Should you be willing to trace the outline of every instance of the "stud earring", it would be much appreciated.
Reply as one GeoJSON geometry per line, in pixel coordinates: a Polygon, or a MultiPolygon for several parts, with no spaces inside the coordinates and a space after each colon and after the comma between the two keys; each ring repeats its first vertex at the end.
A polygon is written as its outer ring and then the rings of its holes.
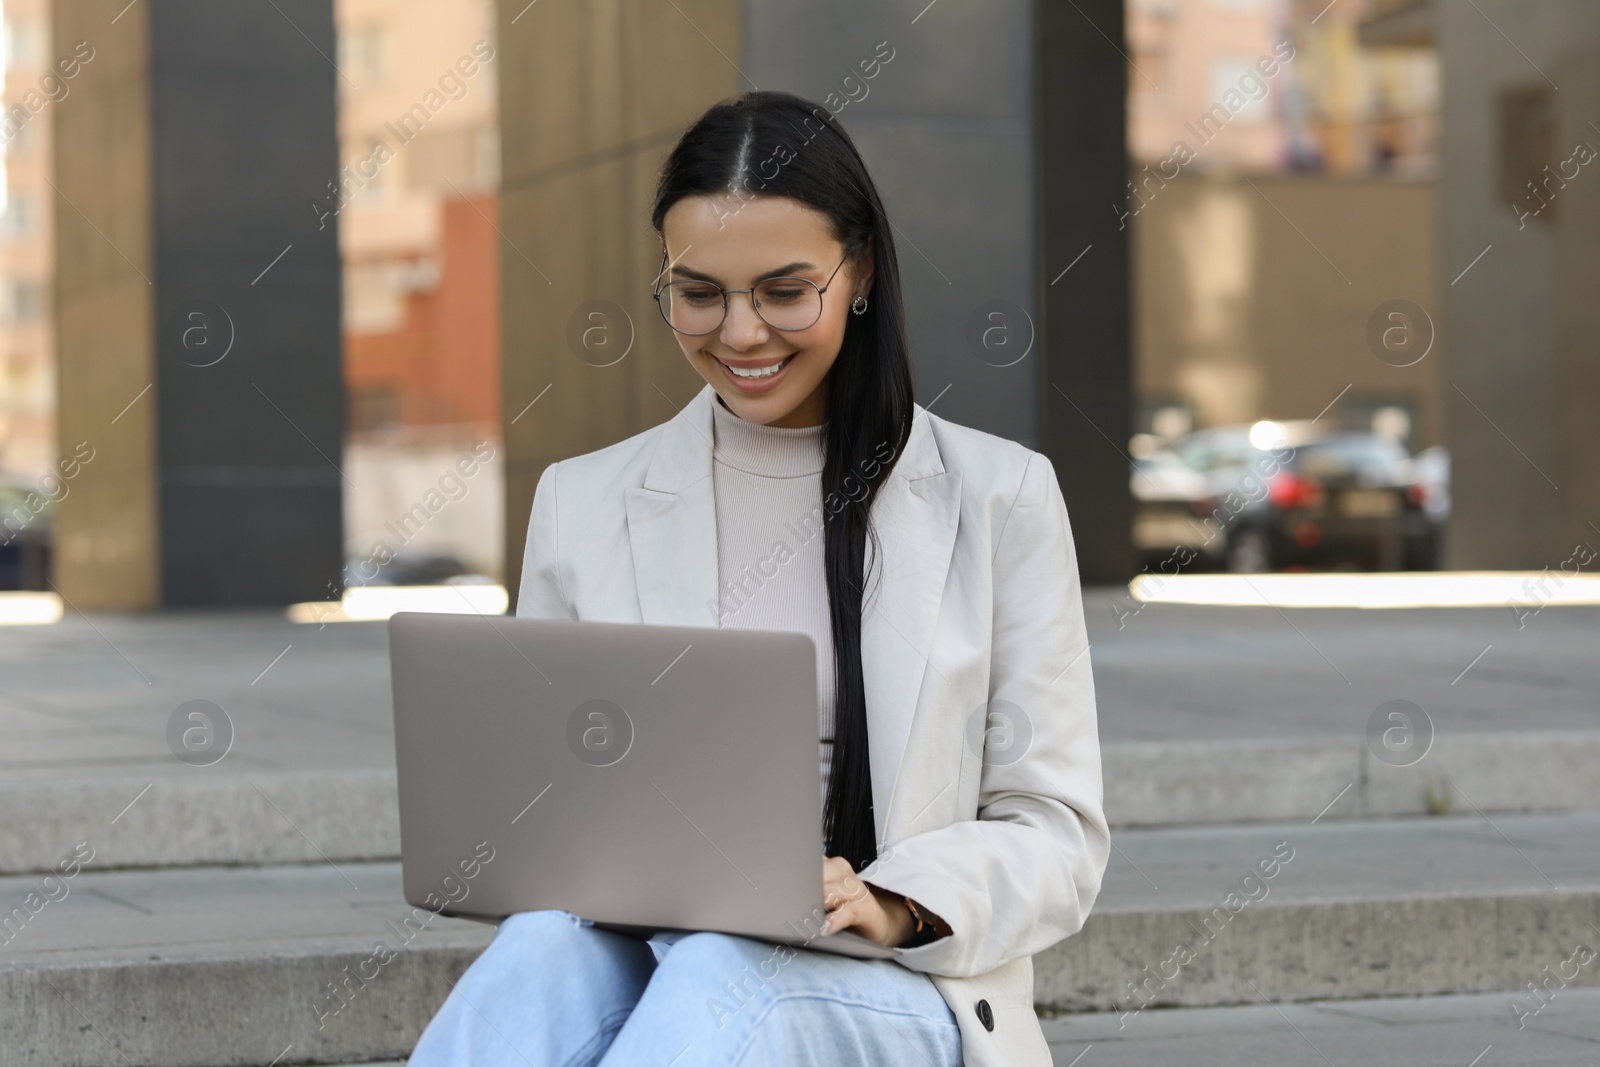
{"type": "Polygon", "coordinates": [[[863,314],[866,310],[868,305],[867,299],[863,296],[858,296],[851,302],[851,309],[854,314],[859,315],[863,314]]]}

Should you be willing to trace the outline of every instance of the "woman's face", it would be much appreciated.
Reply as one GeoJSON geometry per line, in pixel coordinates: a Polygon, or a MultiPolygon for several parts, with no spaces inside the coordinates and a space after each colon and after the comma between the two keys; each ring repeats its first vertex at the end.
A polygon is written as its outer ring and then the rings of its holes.
{"type": "Polygon", "coordinates": [[[781,427],[816,426],[828,418],[828,378],[841,346],[853,299],[870,291],[873,268],[870,249],[859,277],[843,259],[845,249],[832,235],[827,215],[788,197],[767,196],[731,201],[722,197],[698,196],[679,199],[665,214],[662,226],[669,270],[660,283],[691,280],[710,281],[726,289],[748,289],[773,272],[810,279],[820,288],[826,286],[820,320],[802,331],[778,331],[756,313],[749,293],[729,296],[726,317],[718,330],[699,336],[674,333],[688,360],[733,413],[750,422],[781,427]],[[773,377],[752,380],[739,378],[728,367],[758,369],[784,364],[773,377]]]}

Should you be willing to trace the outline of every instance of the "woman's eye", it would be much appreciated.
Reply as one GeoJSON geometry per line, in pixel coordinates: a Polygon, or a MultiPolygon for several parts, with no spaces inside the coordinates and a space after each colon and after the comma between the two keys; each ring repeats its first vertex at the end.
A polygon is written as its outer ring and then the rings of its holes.
{"type": "Polygon", "coordinates": [[[762,299],[774,303],[792,303],[803,299],[806,293],[806,287],[790,286],[763,290],[762,299]]]}
{"type": "Polygon", "coordinates": [[[707,306],[720,301],[720,292],[714,289],[701,287],[692,289],[679,289],[678,298],[693,306],[707,306]]]}

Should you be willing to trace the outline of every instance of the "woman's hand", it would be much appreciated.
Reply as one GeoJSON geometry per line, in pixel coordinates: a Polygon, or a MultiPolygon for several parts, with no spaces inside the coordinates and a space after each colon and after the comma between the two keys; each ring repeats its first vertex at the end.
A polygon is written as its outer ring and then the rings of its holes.
{"type": "Polygon", "coordinates": [[[896,947],[906,940],[915,927],[915,922],[902,898],[864,882],[858,878],[849,861],[842,857],[833,856],[824,858],[824,902],[829,911],[823,928],[826,935],[850,928],[867,939],[886,947],[896,947]]]}

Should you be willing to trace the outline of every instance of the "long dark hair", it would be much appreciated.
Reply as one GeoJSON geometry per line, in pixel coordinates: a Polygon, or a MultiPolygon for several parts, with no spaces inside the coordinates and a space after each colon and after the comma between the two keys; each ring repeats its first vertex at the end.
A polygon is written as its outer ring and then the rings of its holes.
{"type": "Polygon", "coordinates": [[[846,857],[859,872],[877,856],[861,645],[866,538],[872,536],[875,561],[883,548],[868,521],[870,506],[902,451],[912,427],[914,395],[897,258],[885,210],[858,150],[828,109],[786,92],[752,91],[713,106],[681,136],[661,171],[651,221],[659,235],[670,207],[684,196],[789,197],[825,214],[855,269],[871,247],[876,267],[866,312],[850,315],[838,357],[832,368],[822,484],[826,575],[836,671],[835,724],[830,780],[824,808],[824,831],[828,854],[846,857]]]}

